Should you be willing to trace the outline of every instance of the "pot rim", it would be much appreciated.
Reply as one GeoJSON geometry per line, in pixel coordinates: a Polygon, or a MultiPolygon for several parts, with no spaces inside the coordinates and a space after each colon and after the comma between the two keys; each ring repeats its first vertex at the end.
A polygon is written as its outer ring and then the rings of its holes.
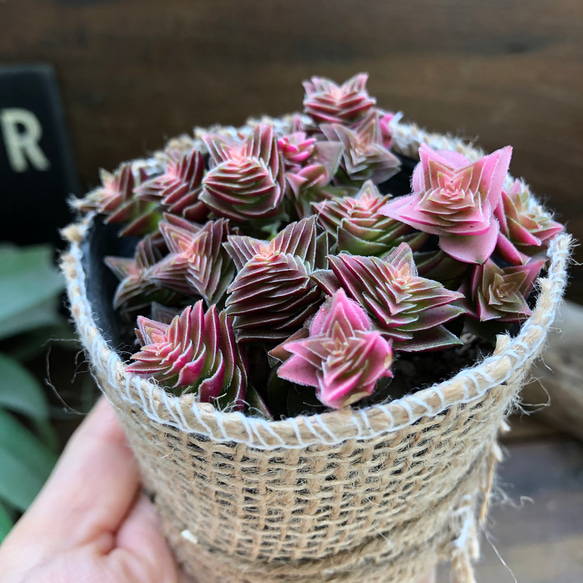
{"type": "MultiPolygon", "coordinates": [[[[318,444],[329,446],[350,439],[368,439],[404,429],[424,417],[435,417],[454,405],[461,405],[483,397],[490,388],[507,383],[509,379],[526,373],[533,359],[540,354],[562,298],[566,286],[571,237],[564,232],[555,236],[548,249],[550,264],[547,277],[537,279],[538,297],[531,316],[523,323],[518,336],[498,335],[494,353],[475,365],[460,371],[452,378],[387,403],[373,405],[360,409],[344,409],[274,421],[246,416],[238,412],[221,412],[208,403],[197,403],[193,394],[174,396],[168,393],[157,383],[126,372],[124,363],[118,354],[109,347],[97,325],[88,299],[81,244],[93,216],[88,216],[84,221],[66,228],[63,233],[70,243],[69,252],[62,256],[61,265],[66,277],[70,307],[80,337],[98,377],[107,380],[108,391],[118,391],[121,399],[141,408],[151,420],[188,433],[195,433],[220,442],[236,442],[260,449],[303,448],[318,444]]],[[[392,120],[393,150],[416,159],[419,145],[424,142],[436,149],[457,150],[473,161],[484,153],[458,138],[425,132],[413,124],[402,123],[399,115],[392,120]]],[[[247,131],[260,121],[288,126],[292,116],[277,119],[250,120],[240,129],[216,126],[208,130],[195,129],[195,139],[182,137],[168,143],[202,147],[200,136],[209,131],[232,135],[239,131],[247,131]]],[[[155,164],[156,155],[152,159],[134,162],[138,164],[155,164]]],[[[505,185],[509,188],[515,180],[508,174],[505,185]]],[[[530,194],[532,205],[539,205],[534,196],[530,194]]]]}

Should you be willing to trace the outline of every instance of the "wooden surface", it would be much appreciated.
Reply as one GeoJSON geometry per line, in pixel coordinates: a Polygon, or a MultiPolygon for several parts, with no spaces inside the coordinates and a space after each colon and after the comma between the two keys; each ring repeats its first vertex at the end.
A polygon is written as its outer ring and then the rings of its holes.
{"type": "MultiPolygon", "coordinates": [[[[511,171],[523,177],[561,213],[578,239],[583,239],[583,208],[580,202],[583,167],[583,5],[580,0],[460,0],[389,2],[382,0],[268,0],[164,0],[12,0],[0,2],[0,63],[47,61],[57,66],[83,186],[95,185],[98,167],[112,168],[120,161],[160,146],[166,137],[215,122],[240,124],[250,114],[277,114],[299,108],[302,96],[301,80],[318,73],[340,81],[359,71],[371,72],[370,90],[384,107],[404,111],[407,117],[435,131],[451,131],[475,139],[489,151],[510,143],[516,148],[511,171]]],[[[570,294],[583,301],[583,275],[576,273],[570,294]]]]}
{"type": "MultiPolygon", "coordinates": [[[[497,487],[506,494],[506,501],[501,499],[493,505],[488,521],[487,536],[482,535],[482,557],[477,567],[477,583],[583,583],[583,444],[553,430],[530,418],[517,418],[512,419],[512,432],[507,436],[504,447],[506,458],[500,469],[497,487]]],[[[447,569],[440,569],[437,583],[449,583],[447,569]]]]}

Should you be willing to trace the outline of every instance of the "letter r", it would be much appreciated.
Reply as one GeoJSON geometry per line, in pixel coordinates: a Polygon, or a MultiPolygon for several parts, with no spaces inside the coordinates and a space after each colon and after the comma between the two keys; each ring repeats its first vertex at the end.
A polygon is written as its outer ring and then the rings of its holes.
{"type": "Polygon", "coordinates": [[[13,171],[20,173],[27,171],[28,163],[38,171],[47,171],[51,164],[40,147],[39,143],[42,136],[42,127],[35,114],[22,108],[8,108],[0,111],[0,122],[9,163],[13,171]]]}

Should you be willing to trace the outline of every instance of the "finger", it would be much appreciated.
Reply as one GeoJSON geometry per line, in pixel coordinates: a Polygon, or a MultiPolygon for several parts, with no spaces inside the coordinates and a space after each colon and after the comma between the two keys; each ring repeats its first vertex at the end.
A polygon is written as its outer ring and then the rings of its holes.
{"type": "Polygon", "coordinates": [[[151,581],[157,583],[177,583],[179,579],[175,561],[160,530],[160,525],[152,503],[143,495],[141,495],[117,533],[116,547],[106,559],[114,565],[110,565],[112,572],[124,572],[131,569],[136,581],[151,581]]]}
{"type": "Polygon", "coordinates": [[[108,533],[115,533],[131,506],[139,487],[139,476],[137,464],[125,440],[125,436],[111,405],[102,397],[93,410],[72,437],[47,484],[23,520],[20,528],[26,528],[29,534],[38,533],[46,537],[47,533],[51,533],[50,539],[51,545],[63,548],[85,544],[108,533]]]}

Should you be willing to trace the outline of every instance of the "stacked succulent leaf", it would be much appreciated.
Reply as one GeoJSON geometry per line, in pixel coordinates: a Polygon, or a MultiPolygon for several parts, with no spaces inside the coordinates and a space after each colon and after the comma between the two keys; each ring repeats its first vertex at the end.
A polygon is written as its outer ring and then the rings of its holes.
{"type": "Polygon", "coordinates": [[[366,89],[367,75],[360,74],[341,85],[316,77],[305,83],[304,114],[295,116],[286,134],[279,124],[259,123],[250,131],[228,137],[207,133],[200,148],[173,148],[166,151],[164,166],[125,163],[113,174],[103,173],[103,185],[80,202],[79,209],[103,214],[109,223],[121,223],[120,235],[141,235],[134,258],[109,257],[106,262],[121,280],[113,304],[125,314],[138,315],[137,334],[141,346],[127,370],[157,380],[175,394],[190,392],[222,409],[278,417],[302,410],[289,405],[291,395],[337,409],[354,403],[390,383],[392,363],[404,353],[453,349],[463,343],[464,332],[487,336],[529,316],[528,298],[545,263],[547,243],[563,228],[531,200],[525,186],[517,181],[508,192],[504,188],[512,152],[509,146],[471,163],[458,152],[435,151],[423,143],[408,195],[392,192],[390,179],[400,171],[401,159],[391,152],[393,113],[380,110],[366,89]]]}

